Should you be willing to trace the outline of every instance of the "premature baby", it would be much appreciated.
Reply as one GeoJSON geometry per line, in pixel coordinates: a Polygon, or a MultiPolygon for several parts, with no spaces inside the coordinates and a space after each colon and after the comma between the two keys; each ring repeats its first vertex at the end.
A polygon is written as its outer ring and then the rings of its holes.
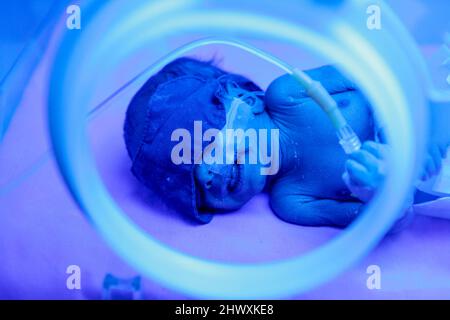
{"type": "MultiPolygon", "coordinates": [[[[336,101],[344,117],[363,142],[362,149],[348,156],[344,153],[338,143],[334,129],[326,115],[308,96],[292,76],[284,75],[274,80],[265,92],[250,80],[240,75],[228,73],[211,63],[188,58],[183,58],[173,61],[149,79],[132,100],[127,111],[124,129],[126,146],[133,163],[132,171],[137,178],[159,196],[168,205],[204,223],[209,222],[215,214],[239,209],[258,193],[265,191],[270,195],[270,207],[278,217],[288,222],[308,226],[330,226],[345,227],[355,219],[382,183],[386,174],[384,160],[388,147],[384,141],[382,129],[377,127],[369,104],[355,86],[333,67],[327,66],[307,71],[310,77],[320,82],[336,101]],[[241,129],[246,132],[257,132],[259,140],[252,140],[251,134],[229,139],[224,129],[241,129]],[[222,162],[210,160],[224,157],[222,162]],[[270,163],[260,158],[270,159],[270,163]]],[[[440,144],[434,149],[427,165],[425,176],[438,173],[447,145],[440,144]]]]}

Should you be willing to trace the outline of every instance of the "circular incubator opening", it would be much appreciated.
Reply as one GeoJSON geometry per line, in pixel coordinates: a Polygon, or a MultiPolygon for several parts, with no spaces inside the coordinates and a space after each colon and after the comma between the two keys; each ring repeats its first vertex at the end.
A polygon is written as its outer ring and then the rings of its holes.
{"type": "MultiPolygon", "coordinates": [[[[250,2],[239,6],[233,1],[213,7],[188,1],[160,2],[134,1],[126,4],[95,2],[83,9],[84,25],[81,32],[71,30],[64,35],[54,66],[49,95],[49,111],[50,131],[59,167],[72,194],[91,223],[117,253],[140,272],[168,287],[191,296],[211,298],[260,298],[288,296],[306,291],[336,276],[372,249],[396,221],[416,175],[416,169],[425,140],[426,114],[422,89],[409,75],[414,72],[406,59],[396,62],[405,53],[399,50],[388,55],[377,44],[396,40],[390,36],[386,38],[368,39],[361,34],[357,17],[348,16],[359,4],[350,0],[340,7],[317,6],[307,0],[295,15],[284,6],[282,11],[269,4],[255,9],[250,2]],[[211,36],[243,41],[270,53],[296,68],[307,69],[327,64],[337,64],[341,72],[356,83],[373,109],[374,117],[386,127],[386,134],[391,150],[387,159],[389,173],[383,186],[360,216],[342,232],[335,229],[317,230],[282,223],[272,214],[265,196],[258,196],[241,209],[242,213],[220,214],[208,225],[193,224],[174,212],[165,210],[161,202],[148,194],[130,173],[130,162],[123,141],[123,123],[126,109],[133,96],[146,81],[175,57],[167,54],[191,41],[211,36]],[[288,242],[302,232],[309,241],[303,246],[293,246],[281,253],[273,250],[274,242],[259,243],[269,231],[279,234],[278,245],[288,242]],[[325,28],[313,18],[319,13],[334,20],[325,28]],[[333,14],[337,9],[342,10],[344,21],[333,14]]],[[[215,59],[222,69],[245,75],[264,89],[285,71],[243,50],[217,41],[217,43],[180,53],[200,59],[215,59]]]]}

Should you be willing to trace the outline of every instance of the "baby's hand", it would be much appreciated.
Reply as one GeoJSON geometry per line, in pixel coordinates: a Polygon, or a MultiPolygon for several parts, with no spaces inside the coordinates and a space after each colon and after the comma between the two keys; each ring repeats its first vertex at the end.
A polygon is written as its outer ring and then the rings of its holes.
{"type": "Polygon", "coordinates": [[[439,173],[442,167],[442,160],[446,157],[447,149],[447,145],[440,145],[434,142],[431,142],[428,148],[428,153],[425,162],[425,166],[421,178],[424,181],[430,178],[439,173]]]}
{"type": "Polygon", "coordinates": [[[360,150],[351,154],[346,162],[346,171],[343,175],[343,179],[352,194],[364,202],[370,201],[378,188],[384,181],[386,174],[386,165],[385,160],[388,150],[388,146],[385,144],[377,143],[373,141],[367,141],[362,146],[360,150]]]}

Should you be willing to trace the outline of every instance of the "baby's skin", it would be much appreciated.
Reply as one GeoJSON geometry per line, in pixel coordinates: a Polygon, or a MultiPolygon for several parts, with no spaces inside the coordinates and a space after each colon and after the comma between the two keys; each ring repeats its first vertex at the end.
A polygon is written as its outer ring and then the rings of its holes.
{"type": "MultiPolygon", "coordinates": [[[[280,169],[276,175],[263,177],[259,174],[259,165],[240,164],[240,187],[232,190],[226,188],[228,181],[234,178],[230,165],[223,165],[222,175],[217,175],[205,164],[197,165],[195,175],[201,195],[200,205],[208,211],[233,210],[238,209],[256,194],[265,189],[269,192],[271,207],[277,216],[288,222],[308,226],[330,226],[345,227],[355,219],[383,182],[386,174],[384,160],[389,147],[385,143],[382,130],[376,126],[369,104],[355,86],[333,67],[327,66],[307,71],[312,79],[319,80],[336,101],[343,115],[359,137],[363,143],[361,150],[349,156],[345,154],[338,143],[335,131],[328,118],[319,106],[307,96],[298,82],[290,75],[281,76],[272,82],[265,94],[265,108],[262,113],[259,106],[248,124],[248,128],[279,128],[280,156],[280,169]],[[224,179],[229,172],[229,179],[224,179]]],[[[448,144],[435,144],[430,149],[424,177],[434,175],[440,170],[441,162],[448,144]]]]}
{"type": "Polygon", "coordinates": [[[373,141],[375,137],[374,120],[369,105],[360,92],[334,68],[328,66],[308,71],[309,75],[314,79],[319,79],[338,104],[343,115],[362,141],[366,141],[363,146],[363,150],[355,154],[349,159],[338,144],[335,131],[328,118],[318,105],[307,96],[294,78],[288,75],[276,79],[269,87],[266,93],[266,108],[271,118],[280,131],[281,159],[282,169],[270,188],[270,203],[273,210],[282,220],[297,224],[315,226],[331,225],[336,226],[346,226],[355,218],[364,204],[352,194],[342,178],[343,172],[348,171],[350,177],[355,183],[359,183],[366,178],[364,162],[368,157],[373,157],[374,170],[376,170],[376,150],[380,149],[379,145],[373,141]]]}

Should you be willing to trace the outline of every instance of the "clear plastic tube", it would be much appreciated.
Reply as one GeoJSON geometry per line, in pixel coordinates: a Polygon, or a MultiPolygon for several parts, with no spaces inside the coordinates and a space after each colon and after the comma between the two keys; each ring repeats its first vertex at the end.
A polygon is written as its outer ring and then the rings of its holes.
{"type": "MultiPolygon", "coordinates": [[[[251,116],[251,107],[245,102],[243,98],[231,98],[231,103],[226,116],[226,124],[220,132],[220,135],[216,138],[211,146],[218,150],[222,150],[225,154],[225,163],[230,164],[235,163],[235,147],[238,154],[240,150],[245,149],[245,138],[241,135],[234,135],[234,132],[228,130],[235,130],[240,129],[244,130],[247,128],[248,122],[251,116]],[[229,135],[229,133],[233,133],[233,135],[229,135]],[[234,142],[236,137],[236,143],[234,142]]],[[[214,162],[204,158],[206,162],[211,164],[211,171],[217,174],[221,174],[221,170],[214,162]]],[[[209,152],[205,154],[210,154],[209,152]]]]}
{"type": "Polygon", "coordinates": [[[339,142],[346,154],[350,154],[360,149],[361,143],[359,138],[347,122],[340,111],[336,102],[325,89],[320,82],[313,80],[304,72],[298,69],[293,69],[293,75],[305,89],[307,94],[319,105],[329,118],[336,130],[339,142]]]}
{"type": "Polygon", "coordinates": [[[361,148],[361,144],[360,140],[351,127],[347,124],[345,126],[340,128],[337,132],[338,137],[339,139],[339,143],[342,147],[344,151],[346,154],[350,154],[356,151],[357,151],[361,148]]]}
{"type": "Polygon", "coordinates": [[[222,132],[222,137],[225,142],[225,149],[226,163],[230,164],[234,163],[235,159],[235,155],[234,151],[235,145],[238,151],[245,139],[244,139],[239,135],[236,136],[236,145],[234,142],[234,136],[230,137],[227,130],[245,129],[249,121],[249,117],[250,107],[246,105],[244,101],[239,98],[233,98],[230,109],[227,115],[227,124],[224,129],[225,132],[222,132]],[[245,115],[240,114],[240,112],[248,113],[245,115]],[[238,110],[241,109],[242,111],[238,110]]]}
{"type": "Polygon", "coordinates": [[[348,124],[338,108],[337,104],[331,96],[319,82],[312,79],[304,72],[291,66],[285,62],[268,53],[250,45],[237,40],[211,37],[191,42],[178,48],[170,53],[142,72],[141,74],[148,72],[154,73],[158,70],[163,68],[166,64],[192,50],[204,46],[214,44],[220,44],[227,45],[239,48],[277,66],[281,69],[290,74],[304,87],[307,93],[326,113],[336,130],[339,142],[347,154],[357,151],[361,145],[359,138],[348,124]]]}

